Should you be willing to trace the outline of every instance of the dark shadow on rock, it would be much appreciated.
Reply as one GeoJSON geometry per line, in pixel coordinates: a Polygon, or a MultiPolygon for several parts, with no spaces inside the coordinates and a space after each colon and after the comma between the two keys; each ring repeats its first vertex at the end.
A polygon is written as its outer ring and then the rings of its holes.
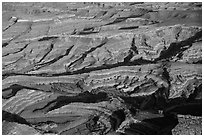
{"type": "Polygon", "coordinates": [[[178,119],[173,115],[168,115],[170,116],[160,117],[156,118],[146,119],[140,122],[131,124],[129,128],[125,130],[125,134],[129,134],[142,135],[167,135],[171,134],[171,130],[178,124],[178,119]]]}
{"type": "Polygon", "coordinates": [[[9,112],[2,110],[2,121],[5,121],[3,120],[10,122],[17,122],[15,123],[30,125],[25,119],[16,114],[13,114],[9,112]]]}
{"type": "Polygon", "coordinates": [[[37,90],[39,89],[24,86],[16,84],[14,84],[9,87],[2,90],[2,97],[3,99],[7,99],[11,97],[16,95],[18,91],[22,90],[23,89],[37,90]]]}
{"type": "Polygon", "coordinates": [[[126,116],[124,112],[124,110],[120,109],[121,110],[114,111],[110,117],[110,121],[112,129],[114,130],[118,129],[121,123],[125,120],[126,116]]]}
{"type": "Polygon", "coordinates": [[[108,99],[108,97],[106,93],[102,92],[96,93],[98,94],[93,94],[87,91],[86,92],[78,94],[77,96],[62,96],[56,97],[58,98],[50,102],[42,108],[36,109],[32,112],[38,111],[42,111],[46,112],[51,111],[55,109],[59,108],[65,105],[67,105],[71,103],[77,102],[88,103],[97,103],[103,101],[107,101],[108,99]]]}
{"type": "Polygon", "coordinates": [[[170,44],[169,48],[161,52],[159,57],[154,60],[157,61],[164,59],[168,59],[172,57],[172,56],[176,56],[176,54],[177,54],[184,51],[190,47],[192,46],[192,43],[201,38],[202,38],[202,31],[197,32],[194,36],[193,36],[183,41],[179,42],[175,42],[170,44]],[[189,47],[185,47],[185,46],[189,46],[189,47]]]}

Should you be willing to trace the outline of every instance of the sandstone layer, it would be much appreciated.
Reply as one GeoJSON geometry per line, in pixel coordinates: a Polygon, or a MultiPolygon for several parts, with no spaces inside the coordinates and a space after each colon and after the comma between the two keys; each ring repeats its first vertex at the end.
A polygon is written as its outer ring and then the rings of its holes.
{"type": "Polygon", "coordinates": [[[194,134],[202,134],[202,19],[202,3],[174,2],[158,3],[154,2],[150,3],[139,2],[125,3],[80,2],[76,3],[24,3],[2,3],[2,130],[3,134],[31,135],[35,134],[100,135],[141,135],[194,134]]]}

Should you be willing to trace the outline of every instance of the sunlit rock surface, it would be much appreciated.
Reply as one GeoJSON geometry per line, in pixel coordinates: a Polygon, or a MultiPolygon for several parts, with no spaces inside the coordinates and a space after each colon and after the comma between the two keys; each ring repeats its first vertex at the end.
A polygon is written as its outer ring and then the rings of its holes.
{"type": "Polygon", "coordinates": [[[118,3],[110,2],[106,3],[100,2],[58,3],[4,3],[2,5],[2,134],[17,135],[37,135],[41,134],[78,135],[141,135],[196,134],[202,134],[202,10],[202,3],[164,2],[160,3],[154,2],[138,2],[118,3]]]}

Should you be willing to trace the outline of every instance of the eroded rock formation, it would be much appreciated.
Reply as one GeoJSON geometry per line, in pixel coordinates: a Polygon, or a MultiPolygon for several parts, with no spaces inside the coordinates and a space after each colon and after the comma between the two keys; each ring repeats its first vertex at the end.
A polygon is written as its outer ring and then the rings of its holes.
{"type": "Polygon", "coordinates": [[[111,135],[118,134],[195,134],[201,134],[202,102],[202,3],[145,3],[141,2],[129,3],[100,3],[96,2],[66,3],[27,3],[3,3],[2,8],[2,103],[2,128],[3,134],[69,134],[96,135],[107,134],[111,135]]]}

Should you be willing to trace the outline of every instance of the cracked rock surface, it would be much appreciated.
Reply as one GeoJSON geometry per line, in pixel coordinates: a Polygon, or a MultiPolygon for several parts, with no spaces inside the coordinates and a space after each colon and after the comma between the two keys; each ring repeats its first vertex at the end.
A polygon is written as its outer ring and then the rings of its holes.
{"type": "Polygon", "coordinates": [[[70,135],[163,135],[202,134],[202,3],[176,2],[164,2],[160,3],[154,2],[117,2],[104,2],[52,3],[47,2],[35,3],[10,3],[2,2],[2,134],[19,135],[44,135],[49,134],[70,135]]]}

